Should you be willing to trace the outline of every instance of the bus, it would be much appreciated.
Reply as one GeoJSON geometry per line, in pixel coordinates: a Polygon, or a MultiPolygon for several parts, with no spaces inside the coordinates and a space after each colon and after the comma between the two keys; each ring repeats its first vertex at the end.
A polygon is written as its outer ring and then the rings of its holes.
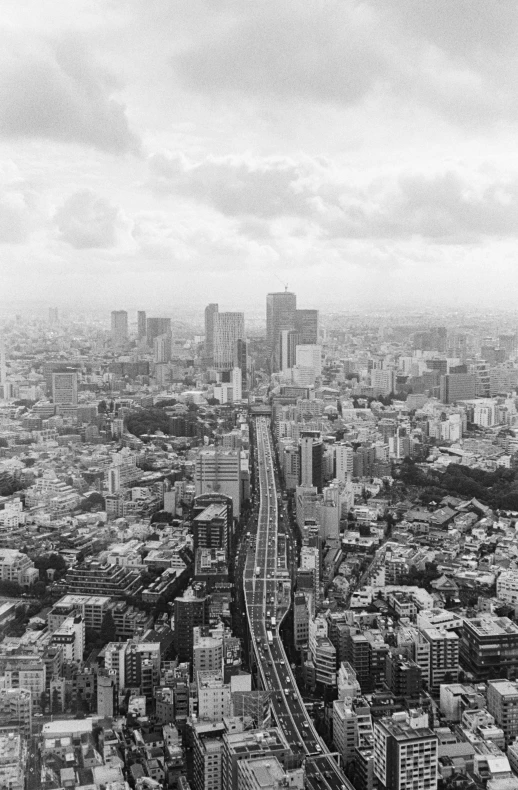
{"type": "Polygon", "coordinates": [[[273,615],[270,619],[271,625],[273,627],[277,626],[276,625],[276,619],[273,615]]]}
{"type": "Polygon", "coordinates": [[[271,645],[273,644],[273,636],[271,631],[269,630],[268,629],[267,634],[268,644],[271,645]]]}

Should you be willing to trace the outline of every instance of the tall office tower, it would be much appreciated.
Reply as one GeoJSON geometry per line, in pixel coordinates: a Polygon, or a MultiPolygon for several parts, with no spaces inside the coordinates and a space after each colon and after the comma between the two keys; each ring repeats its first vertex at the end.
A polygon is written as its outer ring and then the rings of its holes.
{"type": "Polygon", "coordinates": [[[138,335],[138,339],[141,340],[146,337],[147,327],[147,320],[145,311],[138,311],[137,313],[138,335]]]}
{"type": "Polygon", "coordinates": [[[210,303],[205,309],[205,357],[208,364],[212,364],[214,352],[214,316],[218,314],[218,304],[214,303],[210,303]]]}
{"type": "Polygon", "coordinates": [[[240,312],[219,312],[214,314],[213,319],[213,359],[214,367],[218,370],[229,370],[234,367],[238,341],[245,339],[244,318],[244,314],[240,312]]]}
{"type": "Polygon", "coordinates": [[[436,790],[438,779],[438,736],[427,726],[417,726],[407,713],[399,713],[392,716],[374,720],[374,772],[383,790],[436,790]]]}
{"type": "Polygon", "coordinates": [[[472,399],[476,397],[477,378],[475,374],[467,374],[460,373],[456,374],[448,374],[440,377],[440,400],[444,403],[449,404],[461,400],[472,399]]]}
{"type": "Polygon", "coordinates": [[[241,377],[242,387],[246,389],[248,384],[248,342],[244,339],[238,339],[235,348],[234,366],[240,368],[241,372],[241,377]]]}
{"type": "Polygon", "coordinates": [[[352,446],[340,443],[334,445],[336,470],[335,471],[335,478],[341,482],[347,482],[352,478],[353,472],[353,461],[354,451],[352,446]]]}
{"type": "Polygon", "coordinates": [[[172,345],[172,338],[170,333],[156,336],[153,341],[153,346],[154,360],[155,364],[167,363],[171,361],[172,345]]]}
{"type": "Polygon", "coordinates": [[[279,369],[284,372],[293,367],[296,363],[296,351],[300,338],[299,333],[293,330],[283,330],[280,334],[280,346],[279,369]]]}
{"type": "Polygon", "coordinates": [[[447,682],[456,682],[459,671],[459,647],[460,641],[458,635],[453,631],[441,630],[437,628],[422,628],[418,635],[419,652],[416,646],[416,661],[423,670],[423,674],[431,691],[438,691],[440,684],[447,682]],[[428,656],[421,646],[429,644],[428,656]]]}
{"type": "Polygon", "coordinates": [[[300,344],[318,344],[319,324],[319,311],[315,309],[297,309],[295,315],[295,328],[300,337],[300,344]]]}
{"type": "Polygon", "coordinates": [[[280,350],[281,332],[295,330],[296,300],[296,294],[286,291],[267,294],[266,306],[266,333],[267,349],[271,371],[277,373],[280,369],[280,350]]]}
{"type": "Polygon", "coordinates": [[[171,333],[171,318],[156,317],[147,318],[146,332],[147,338],[147,344],[152,347],[154,339],[159,336],[171,333]]]}
{"type": "Polygon", "coordinates": [[[300,435],[299,443],[300,457],[300,477],[301,485],[307,487],[314,486],[321,494],[323,485],[323,443],[319,431],[303,431],[300,435]]]}
{"type": "Polygon", "coordinates": [[[487,680],[491,677],[516,677],[518,670],[518,625],[506,617],[500,617],[482,612],[478,618],[465,618],[463,625],[460,646],[460,654],[463,666],[473,677],[478,682],[487,680]]]}
{"type": "Polygon", "coordinates": [[[111,336],[113,345],[121,345],[126,342],[128,335],[128,316],[127,311],[121,310],[117,311],[112,311],[111,316],[111,336]]]}
{"type": "Polygon", "coordinates": [[[238,518],[240,514],[241,492],[241,470],[240,455],[238,451],[208,448],[200,451],[195,459],[195,480],[196,496],[207,493],[222,493],[232,498],[233,506],[233,515],[238,518]]]}
{"type": "Polygon", "coordinates": [[[52,307],[54,308],[49,308],[48,314],[49,318],[49,323],[52,325],[57,324],[59,319],[58,308],[52,307]]]}
{"type": "Polygon", "coordinates": [[[174,613],[175,621],[174,639],[179,661],[183,662],[187,661],[192,662],[194,644],[193,640],[195,627],[209,625],[209,610],[210,596],[203,594],[199,597],[193,587],[188,587],[181,596],[174,599],[174,613]]]}
{"type": "Polygon", "coordinates": [[[52,372],[52,396],[54,404],[67,405],[77,405],[78,397],[77,372],[52,372]]]}

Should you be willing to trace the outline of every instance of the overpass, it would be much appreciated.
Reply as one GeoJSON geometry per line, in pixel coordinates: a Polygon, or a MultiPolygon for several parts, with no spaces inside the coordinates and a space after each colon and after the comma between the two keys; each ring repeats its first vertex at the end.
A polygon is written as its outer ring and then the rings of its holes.
{"type": "Polygon", "coordinates": [[[312,790],[353,790],[353,785],[346,777],[318,734],[304,704],[284,650],[279,628],[291,605],[291,579],[288,562],[291,554],[291,538],[285,517],[279,508],[279,498],[275,480],[274,457],[270,434],[270,420],[263,416],[255,418],[257,462],[256,470],[259,481],[260,501],[256,534],[250,538],[246,557],[243,584],[246,611],[250,633],[251,649],[257,665],[258,684],[270,692],[270,701],[275,719],[294,754],[299,756],[305,765],[306,786],[312,790]]]}

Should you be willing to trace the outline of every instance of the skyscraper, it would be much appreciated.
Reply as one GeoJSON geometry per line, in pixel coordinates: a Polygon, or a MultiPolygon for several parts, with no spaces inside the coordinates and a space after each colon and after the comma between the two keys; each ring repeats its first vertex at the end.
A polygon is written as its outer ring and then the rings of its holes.
{"type": "Polygon", "coordinates": [[[152,347],[154,339],[159,336],[171,333],[171,318],[155,317],[147,318],[146,334],[147,336],[147,344],[152,347]]]}
{"type": "Polygon", "coordinates": [[[297,309],[295,315],[295,328],[300,337],[300,344],[318,344],[319,320],[319,311],[315,309],[297,309]]]}
{"type": "Polygon", "coordinates": [[[212,364],[214,351],[214,317],[218,312],[218,304],[212,303],[205,308],[205,357],[208,364],[212,364]]]}
{"type": "Polygon", "coordinates": [[[214,367],[219,370],[229,370],[234,367],[237,354],[237,344],[239,340],[243,340],[245,336],[244,323],[244,314],[240,312],[219,312],[213,314],[213,357],[214,367]]]}
{"type": "Polygon", "coordinates": [[[319,431],[305,431],[300,434],[299,444],[300,452],[300,480],[301,486],[309,487],[314,486],[321,494],[323,485],[323,443],[319,431]]]}
{"type": "Polygon", "coordinates": [[[286,291],[282,292],[269,293],[267,296],[266,309],[266,331],[267,349],[271,371],[276,372],[280,371],[281,343],[281,333],[286,330],[289,331],[295,330],[296,298],[296,294],[286,291]]]}
{"type": "Polygon", "coordinates": [[[138,311],[137,315],[138,329],[138,339],[141,340],[146,336],[147,329],[147,325],[146,312],[144,311],[138,311]]]}
{"type": "Polygon", "coordinates": [[[111,336],[113,345],[121,345],[126,342],[128,335],[128,316],[127,311],[121,310],[117,311],[112,311],[111,316],[111,336]]]}

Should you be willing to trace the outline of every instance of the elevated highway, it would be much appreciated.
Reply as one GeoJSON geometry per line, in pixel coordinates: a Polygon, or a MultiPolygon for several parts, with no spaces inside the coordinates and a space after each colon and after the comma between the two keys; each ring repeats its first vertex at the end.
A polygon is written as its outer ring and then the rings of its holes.
{"type": "Polygon", "coordinates": [[[256,417],[255,422],[260,501],[256,536],[250,538],[246,557],[243,583],[245,604],[251,638],[251,647],[257,666],[258,683],[269,692],[274,718],[283,732],[292,751],[305,761],[306,787],[317,790],[353,790],[353,786],[345,776],[317,733],[299,692],[280,637],[279,628],[291,605],[291,578],[288,564],[290,535],[279,511],[278,502],[279,495],[276,488],[273,451],[270,435],[270,420],[265,417],[256,417]]]}

